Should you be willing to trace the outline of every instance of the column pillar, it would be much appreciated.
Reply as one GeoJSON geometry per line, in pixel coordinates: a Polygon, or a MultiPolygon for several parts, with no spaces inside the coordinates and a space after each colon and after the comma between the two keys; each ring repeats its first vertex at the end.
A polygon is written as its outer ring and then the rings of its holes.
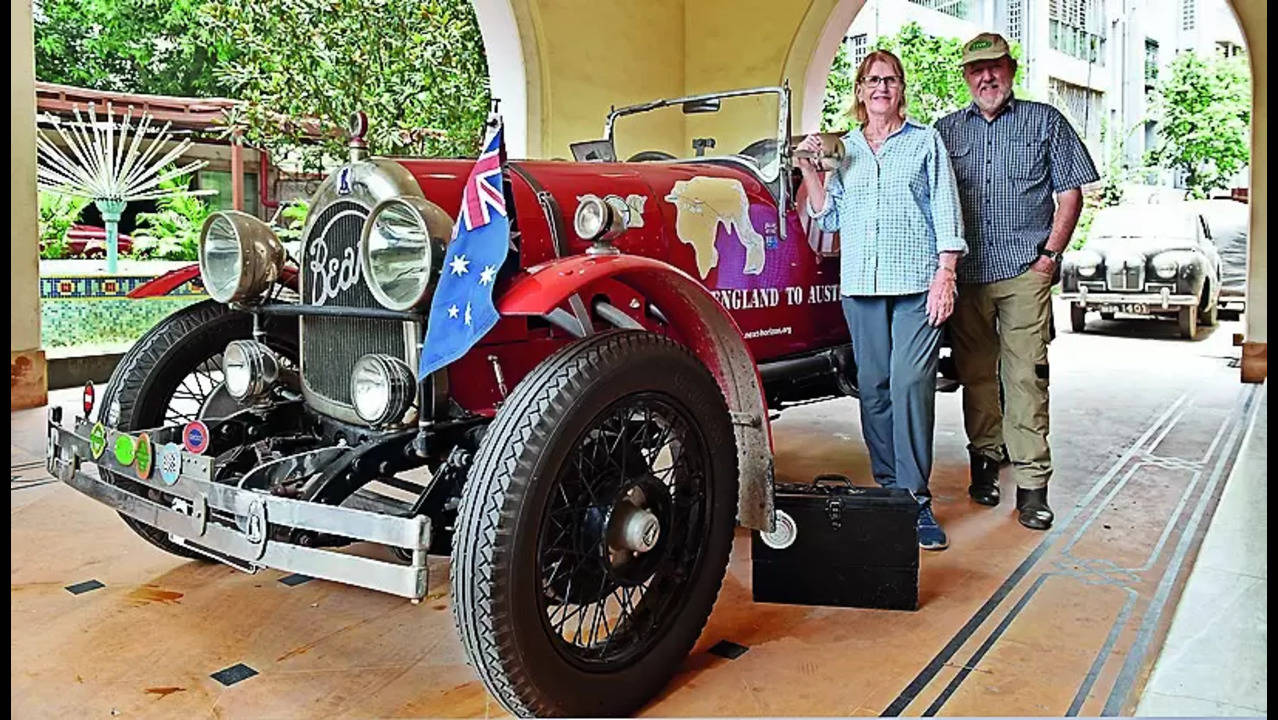
{"type": "Polygon", "coordinates": [[[33,25],[31,3],[26,1],[11,2],[11,187],[10,195],[11,295],[11,410],[39,407],[47,403],[47,367],[40,339],[39,263],[37,213],[33,25]]]}

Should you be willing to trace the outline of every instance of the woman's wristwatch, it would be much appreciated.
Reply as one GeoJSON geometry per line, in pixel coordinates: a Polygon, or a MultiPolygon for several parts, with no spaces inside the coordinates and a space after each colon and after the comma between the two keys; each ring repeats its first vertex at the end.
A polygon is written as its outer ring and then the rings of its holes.
{"type": "Polygon", "coordinates": [[[1062,253],[1045,248],[1040,248],[1039,255],[1045,257],[1046,257],[1055,263],[1060,263],[1062,257],[1062,253]]]}

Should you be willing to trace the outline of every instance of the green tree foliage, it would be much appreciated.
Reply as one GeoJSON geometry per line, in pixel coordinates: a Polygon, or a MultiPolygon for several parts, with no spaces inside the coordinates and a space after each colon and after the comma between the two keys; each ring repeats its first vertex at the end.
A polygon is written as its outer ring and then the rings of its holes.
{"type": "Polygon", "coordinates": [[[1248,66],[1244,56],[1228,58],[1221,55],[1205,60],[1190,51],[1176,56],[1164,78],[1155,88],[1153,117],[1157,122],[1158,145],[1147,156],[1150,163],[1181,170],[1187,174],[1186,182],[1190,196],[1202,198],[1212,189],[1227,187],[1231,178],[1249,162],[1248,132],[1251,119],[1248,66]]]}
{"type": "Polygon", "coordinates": [[[237,54],[233,45],[226,39],[209,34],[199,18],[198,10],[205,0],[34,0],[35,69],[38,80],[108,91],[203,97],[224,95],[229,88],[214,75],[218,63],[235,63],[237,54]]]}
{"type": "MultiPolygon", "coordinates": [[[[921,123],[930,124],[941,117],[968,104],[972,100],[960,67],[963,39],[928,36],[916,22],[909,22],[894,35],[878,37],[873,48],[891,51],[901,60],[906,76],[907,116],[921,123]]],[[[838,52],[827,83],[823,113],[823,131],[837,131],[849,128],[852,120],[848,113],[853,95],[853,82],[857,68],[852,63],[843,43],[838,52]]],[[[1014,80],[1014,91],[1018,97],[1026,97],[1024,86],[1024,69],[1019,65],[1014,80]]],[[[1014,58],[1021,58],[1021,45],[1012,42],[1011,51],[1014,58]]]]}
{"type": "Polygon", "coordinates": [[[853,66],[846,42],[841,42],[838,48],[828,76],[823,102],[821,130],[828,132],[848,129],[849,124],[850,104],[853,96],[856,67],[853,66]]]}
{"type": "Polygon", "coordinates": [[[68,232],[78,219],[81,213],[90,203],[90,199],[42,191],[38,193],[38,227],[41,259],[63,259],[71,256],[67,237],[68,232]]]}
{"type": "Polygon", "coordinates": [[[273,222],[276,235],[283,241],[300,241],[305,222],[309,212],[309,200],[302,198],[298,198],[282,206],[273,222]]]}
{"type": "MultiPolygon", "coordinates": [[[[137,213],[137,228],[133,234],[132,255],[138,259],[197,260],[200,234],[203,224],[212,211],[202,197],[178,192],[158,199],[156,213],[137,213]]],[[[161,183],[160,187],[165,190],[179,191],[190,187],[190,177],[180,176],[161,183]]]]}
{"type": "Polygon", "coordinates": [[[487,69],[477,21],[468,0],[221,0],[204,5],[201,16],[211,32],[233,44],[241,54],[234,62],[221,63],[220,77],[245,104],[233,119],[250,143],[275,151],[302,145],[309,117],[322,122],[323,150],[330,156],[344,157],[345,129],[352,113],[362,109],[370,119],[369,145],[373,153],[470,156],[477,152],[489,103],[487,69]]]}

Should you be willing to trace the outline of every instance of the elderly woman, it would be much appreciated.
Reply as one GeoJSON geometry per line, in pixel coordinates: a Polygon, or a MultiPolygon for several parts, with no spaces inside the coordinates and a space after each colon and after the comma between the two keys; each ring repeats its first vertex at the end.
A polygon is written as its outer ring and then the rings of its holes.
{"type": "MultiPolygon", "coordinates": [[[[954,175],[947,152],[936,130],[905,118],[905,76],[899,58],[883,50],[870,53],[857,69],[852,112],[858,125],[843,137],[844,159],[823,185],[819,163],[809,157],[799,161],[809,201],[807,210],[822,229],[841,233],[840,283],[843,308],[852,339],[860,396],[861,422],[875,480],[882,486],[909,489],[920,503],[918,526],[920,547],[936,550],[948,547],[948,539],[933,515],[928,480],[932,469],[935,390],[941,327],[952,311],[956,292],[955,263],[967,251],[954,175]]],[[[822,140],[809,135],[797,149],[819,154],[822,140]]]]}

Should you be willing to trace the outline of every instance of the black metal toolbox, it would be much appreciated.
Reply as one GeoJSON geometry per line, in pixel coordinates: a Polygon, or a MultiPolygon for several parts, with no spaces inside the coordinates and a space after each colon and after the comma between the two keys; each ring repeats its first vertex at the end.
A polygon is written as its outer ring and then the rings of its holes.
{"type": "Polygon", "coordinates": [[[917,537],[918,502],[904,489],[854,486],[845,477],[825,475],[812,484],[777,483],[775,490],[777,529],[771,533],[754,532],[752,540],[753,600],[757,602],[910,610],[918,608],[919,547],[917,537]]]}

